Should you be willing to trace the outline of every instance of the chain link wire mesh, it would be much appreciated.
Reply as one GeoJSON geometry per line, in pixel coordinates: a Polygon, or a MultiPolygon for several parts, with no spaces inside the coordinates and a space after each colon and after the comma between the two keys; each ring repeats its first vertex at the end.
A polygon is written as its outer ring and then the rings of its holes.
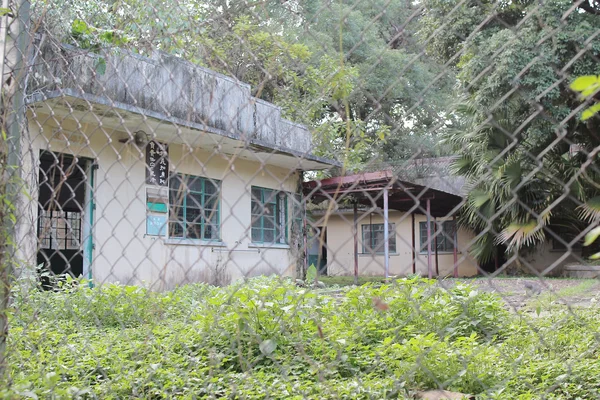
{"type": "Polygon", "coordinates": [[[305,0],[179,0],[172,2],[92,0],[4,0],[0,9],[2,56],[2,123],[0,215],[0,393],[3,398],[260,398],[587,399],[600,397],[597,290],[600,205],[599,175],[600,5],[596,0],[565,0],[504,2],[477,0],[305,0]]]}

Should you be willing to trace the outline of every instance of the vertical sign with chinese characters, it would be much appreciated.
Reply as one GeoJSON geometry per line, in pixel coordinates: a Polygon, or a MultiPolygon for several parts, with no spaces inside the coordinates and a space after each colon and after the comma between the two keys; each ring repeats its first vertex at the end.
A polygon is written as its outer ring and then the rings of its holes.
{"type": "Polygon", "coordinates": [[[168,186],[169,170],[168,145],[154,141],[150,141],[146,147],[146,183],[151,185],[164,186],[168,186]]]}

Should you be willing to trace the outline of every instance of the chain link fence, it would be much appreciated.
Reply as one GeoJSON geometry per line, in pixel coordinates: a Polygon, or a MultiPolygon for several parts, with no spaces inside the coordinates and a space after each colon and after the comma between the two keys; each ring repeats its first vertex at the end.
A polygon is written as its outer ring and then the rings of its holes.
{"type": "Polygon", "coordinates": [[[2,143],[0,149],[0,395],[4,398],[258,398],[588,399],[599,398],[598,299],[600,192],[599,168],[600,4],[595,0],[565,0],[505,2],[474,0],[305,0],[179,0],[171,3],[130,0],[4,0],[0,12],[2,67],[2,143]]]}

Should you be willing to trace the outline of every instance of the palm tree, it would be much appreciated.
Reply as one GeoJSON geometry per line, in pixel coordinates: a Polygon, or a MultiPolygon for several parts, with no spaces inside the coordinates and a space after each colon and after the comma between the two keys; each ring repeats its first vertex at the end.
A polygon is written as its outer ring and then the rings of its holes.
{"type": "Polygon", "coordinates": [[[576,140],[582,151],[573,154],[568,142],[553,140],[549,142],[547,134],[542,141],[534,130],[528,131],[514,122],[522,102],[507,102],[493,113],[483,113],[473,100],[461,101],[455,111],[461,118],[461,126],[450,131],[444,139],[459,154],[453,166],[453,173],[467,177],[468,193],[459,218],[460,224],[473,230],[479,235],[471,248],[471,254],[481,263],[486,263],[498,255],[498,244],[510,252],[534,248],[550,236],[556,238],[557,226],[567,227],[574,240],[581,239],[582,233],[592,221],[597,221],[600,216],[600,203],[598,179],[600,175],[592,163],[587,163],[587,156],[593,149],[582,135],[572,135],[571,140],[576,140]]]}

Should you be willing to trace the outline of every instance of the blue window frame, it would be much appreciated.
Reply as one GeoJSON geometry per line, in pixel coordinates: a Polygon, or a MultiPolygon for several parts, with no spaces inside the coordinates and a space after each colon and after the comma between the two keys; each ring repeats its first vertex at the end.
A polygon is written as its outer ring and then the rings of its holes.
{"type": "Polygon", "coordinates": [[[287,196],[285,192],[253,186],[251,189],[251,217],[252,221],[251,228],[251,241],[254,243],[268,243],[287,244],[287,230],[288,225],[287,196]]]}
{"type": "Polygon", "coordinates": [[[211,240],[220,240],[220,195],[221,181],[184,174],[174,174],[169,180],[169,206],[170,210],[169,221],[169,236],[177,238],[211,240]]]}

